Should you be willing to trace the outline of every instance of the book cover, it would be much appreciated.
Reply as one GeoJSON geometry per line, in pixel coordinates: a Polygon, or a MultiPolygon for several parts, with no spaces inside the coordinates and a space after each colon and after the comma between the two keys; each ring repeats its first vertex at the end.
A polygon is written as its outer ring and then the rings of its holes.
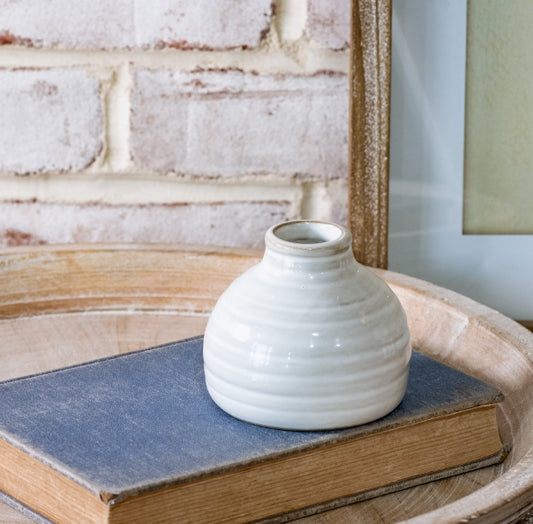
{"type": "MultiPolygon", "coordinates": [[[[304,458],[292,465],[301,468],[302,487],[313,492],[314,481],[305,468],[325,450],[334,449],[337,455],[323,456],[333,465],[336,456],[346,462],[342,444],[354,442],[372,442],[372,436],[393,434],[390,455],[403,454],[401,438],[394,449],[395,429],[409,427],[408,443],[419,434],[421,454],[424,448],[425,420],[460,420],[464,426],[476,412],[494,411],[482,426],[489,426],[488,447],[473,455],[452,460],[449,456],[457,451],[452,446],[443,452],[427,453],[419,472],[408,471],[405,478],[382,476],[383,485],[365,485],[357,492],[324,492],[322,501],[320,494],[306,496],[287,493],[284,501],[275,502],[278,492],[259,514],[250,514],[246,501],[235,519],[244,521],[274,516],[308,507],[330,507],[492,463],[501,459],[503,451],[497,433],[494,405],[502,399],[500,393],[490,386],[414,351],[407,393],[399,407],[389,415],[370,424],[341,430],[308,432],[276,430],[239,421],[219,409],[209,397],[203,380],[202,338],[198,337],[146,350],[108,358],[72,367],[0,383],[0,489],[52,520],[59,520],[71,510],[84,513],[82,499],[86,496],[102,505],[102,522],[122,522],[115,508],[126,507],[137,498],[157,497],[161,493],[169,497],[182,486],[202,485],[207,496],[201,502],[185,492],[176,501],[175,511],[205,511],[216,497],[229,497],[212,479],[227,477],[226,485],[269,477],[264,465],[273,464],[272,468],[292,467],[285,459],[304,458]],[[47,493],[34,466],[49,476],[66,480],[52,493],[47,493]],[[20,461],[21,467],[14,473],[6,470],[20,461]],[[456,413],[466,413],[464,421],[456,413]]],[[[363,459],[354,452],[352,470],[359,475],[369,474],[357,470],[363,459]]],[[[386,441],[377,440],[377,449],[387,454],[386,441]]],[[[255,495],[258,501],[266,496],[259,490],[255,495]]],[[[458,425],[449,435],[462,430],[458,425]]]]}

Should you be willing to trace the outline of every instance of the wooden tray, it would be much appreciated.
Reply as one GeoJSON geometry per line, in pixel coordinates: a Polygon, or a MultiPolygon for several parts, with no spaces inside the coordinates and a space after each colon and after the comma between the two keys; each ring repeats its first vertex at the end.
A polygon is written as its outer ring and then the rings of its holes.
{"type": "MultiPolygon", "coordinates": [[[[12,378],[146,347],[202,333],[209,313],[219,295],[233,279],[257,261],[260,253],[253,251],[232,251],[154,246],[91,246],[16,248],[0,252],[0,380],[12,378]]],[[[387,280],[402,302],[408,315],[414,346],[422,352],[478,377],[500,388],[507,397],[500,412],[504,440],[513,447],[504,464],[407,490],[303,519],[307,522],[392,522],[411,518],[418,523],[476,520],[484,522],[511,522],[533,507],[533,334],[516,323],[489,309],[457,294],[418,280],[389,272],[376,270],[378,274],[387,280]]],[[[0,522],[31,522],[8,506],[0,504],[0,522]]]]}

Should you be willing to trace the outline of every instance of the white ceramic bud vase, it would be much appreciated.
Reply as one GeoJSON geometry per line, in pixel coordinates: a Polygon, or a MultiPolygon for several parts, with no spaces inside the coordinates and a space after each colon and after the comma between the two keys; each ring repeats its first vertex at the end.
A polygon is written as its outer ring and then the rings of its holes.
{"type": "Polygon", "coordinates": [[[262,261],[235,280],[219,299],[209,319],[204,338],[204,365],[207,388],[213,400],[224,410],[235,417],[256,424],[283,429],[304,430],[321,430],[345,427],[366,423],[386,415],[400,403],[405,394],[411,350],[405,313],[397,298],[385,282],[355,260],[351,248],[351,234],[346,228],[330,223],[310,221],[294,221],[277,225],[267,231],[265,252],[262,261]]]}

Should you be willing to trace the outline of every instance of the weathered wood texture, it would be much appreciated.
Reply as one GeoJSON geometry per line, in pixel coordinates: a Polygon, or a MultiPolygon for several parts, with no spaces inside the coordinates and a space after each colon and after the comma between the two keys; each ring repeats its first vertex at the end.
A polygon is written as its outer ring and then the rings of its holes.
{"type": "MultiPolygon", "coordinates": [[[[0,253],[0,378],[4,379],[42,371],[154,345],[202,333],[209,313],[220,293],[233,279],[258,260],[259,253],[251,251],[235,253],[203,248],[184,250],[162,246],[66,246],[59,248],[17,248],[0,253]]],[[[485,307],[454,293],[415,279],[384,271],[375,270],[391,284],[406,309],[414,345],[422,352],[478,377],[500,388],[507,395],[500,412],[504,441],[512,445],[511,452],[503,464],[374,499],[303,519],[309,523],[393,522],[409,519],[416,523],[439,522],[457,522],[464,518],[486,522],[501,522],[524,511],[533,501],[533,334],[518,324],[485,307]]],[[[31,522],[7,506],[0,504],[0,522],[31,522]]]]}
{"type": "Polygon", "coordinates": [[[372,267],[387,268],[388,215],[390,88],[391,10],[391,0],[352,0],[350,97],[349,208],[350,228],[353,234],[354,253],[359,261],[372,267]]]}

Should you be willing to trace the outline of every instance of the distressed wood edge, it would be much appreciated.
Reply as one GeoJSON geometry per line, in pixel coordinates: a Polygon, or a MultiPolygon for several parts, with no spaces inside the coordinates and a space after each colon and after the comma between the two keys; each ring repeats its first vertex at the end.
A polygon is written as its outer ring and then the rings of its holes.
{"type": "Polygon", "coordinates": [[[0,289],[0,321],[46,314],[60,314],[84,312],[113,312],[119,307],[143,312],[170,311],[186,314],[205,315],[210,311],[219,295],[230,281],[261,259],[262,251],[254,249],[236,249],[204,245],[136,244],[61,244],[54,245],[7,248],[0,251],[0,278],[5,279],[0,289]],[[136,270],[141,279],[138,283],[127,275],[136,270]],[[151,287],[141,285],[142,279],[151,281],[151,287]],[[167,279],[169,272],[173,277],[172,281],[167,279]]]}
{"type": "Polygon", "coordinates": [[[353,235],[353,250],[358,261],[368,266],[386,269],[388,261],[389,151],[390,131],[390,81],[392,0],[352,0],[350,78],[350,109],[348,207],[349,225],[353,235]]]}
{"type": "Polygon", "coordinates": [[[47,253],[56,253],[92,251],[113,252],[122,251],[177,252],[207,254],[212,254],[259,257],[263,254],[264,250],[253,248],[220,246],[203,244],[154,243],[140,243],[130,242],[116,243],[97,242],[93,243],[66,243],[38,245],[24,245],[0,248],[0,259],[12,256],[30,256],[35,254],[41,256],[47,253]]]}
{"type": "MultiPolygon", "coordinates": [[[[531,372],[533,368],[533,334],[517,322],[490,308],[456,292],[416,278],[393,272],[376,269],[375,273],[386,281],[396,293],[410,300],[428,299],[429,303],[438,304],[444,310],[460,314],[455,321],[461,327],[452,345],[455,349],[458,344],[464,345],[469,340],[477,339],[477,335],[484,333],[491,335],[494,353],[510,350],[520,356],[531,372]]],[[[405,521],[410,524],[465,522],[509,522],[529,511],[533,493],[533,446],[528,446],[523,455],[501,476],[470,494],[454,502],[405,521]]],[[[524,403],[529,405],[528,398],[533,398],[533,381],[530,381],[526,390],[512,392],[515,398],[524,396],[524,403]]],[[[522,417],[521,421],[530,427],[533,422],[522,417]]],[[[427,331],[422,337],[429,337],[430,325],[427,331]]],[[[478,376],[481,380],[488,379],[484,376],[478,376]]],[[[529,432],[527,428],[523,428],[522,432],[529,432]]],[[[458,357],[454,350],[454,359],[458,357]]],[[[464,372],[472,372],[463,368],[464,372]]]]}
{"type": "Polygon", "coordinates": [[[518,322],[526,328],[531,331],[533,331],[533,320],[518,320],[518,322]]]}
{"type": "Polygon", "coordinates": [[[385,280],[395,293],[400,294],[402,289],[411,296],[424,296],[433,303],[437,303],[446,309],[457,311],[469,318],[469,323],[508,341],[519,352],[525,355],[533,367],[533,334],[523,321],[517,321],[488,306],[457,292],[422,279],[394,271],[377,268],[370,268],[376,275],[385,280]]]}

